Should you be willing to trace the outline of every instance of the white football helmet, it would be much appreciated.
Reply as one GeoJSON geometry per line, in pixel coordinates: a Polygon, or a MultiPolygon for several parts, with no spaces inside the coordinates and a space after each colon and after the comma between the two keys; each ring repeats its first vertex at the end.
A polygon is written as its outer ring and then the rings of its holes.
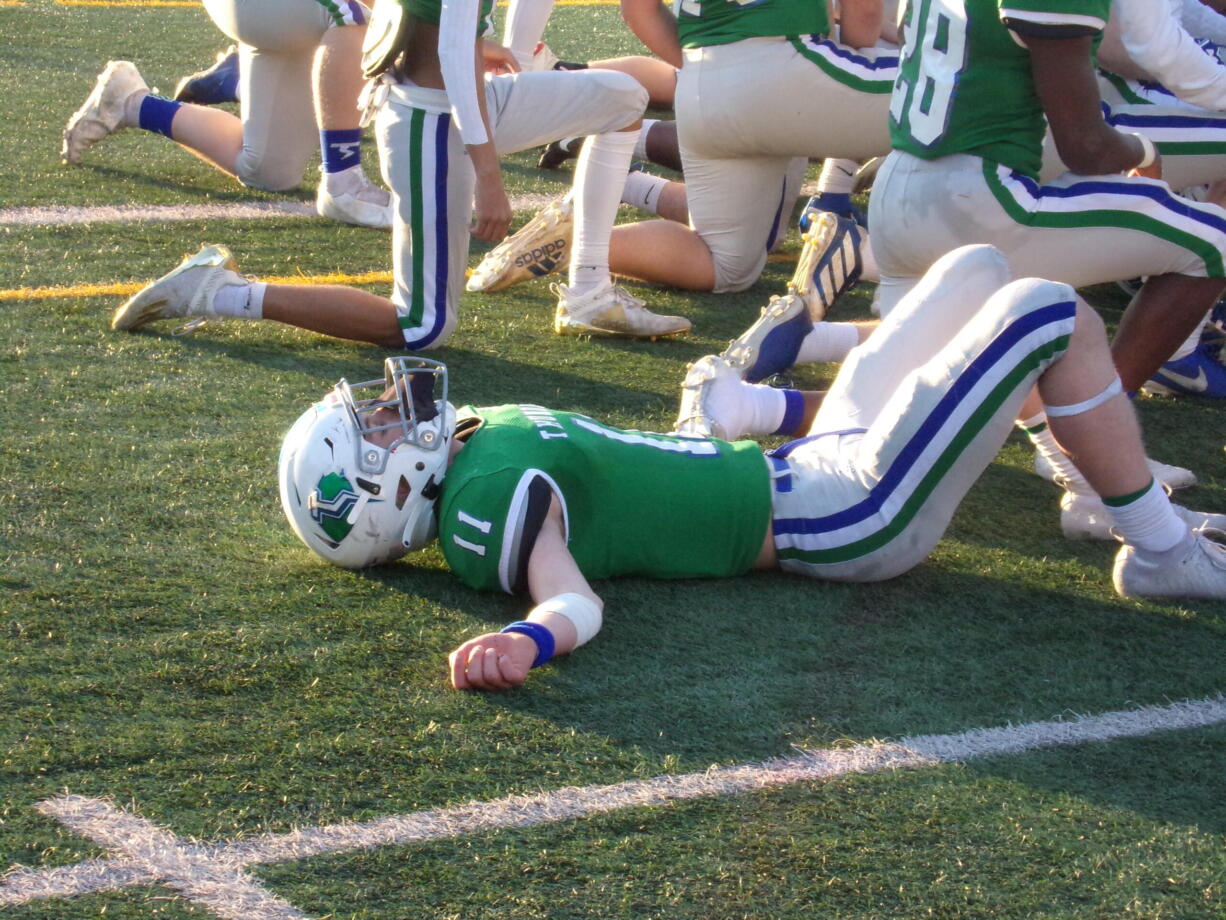
{"type": "Polygon", "coordinates": [[[387,358],[384,378],[351,385],[343,378],[325,397],[300,416],[283,441],[279,462],[280,499],[293,530],[308,547],[328,561],[346,568],[360,568],[388,561],[428,544],[437,533],[436,502],[446,470],[456,419],[454,407],[447,401],[447,368],[439,362],[411,357],[387,358]],[[375,395],[357,399],[354,394],[376,388],[375,395]]]}

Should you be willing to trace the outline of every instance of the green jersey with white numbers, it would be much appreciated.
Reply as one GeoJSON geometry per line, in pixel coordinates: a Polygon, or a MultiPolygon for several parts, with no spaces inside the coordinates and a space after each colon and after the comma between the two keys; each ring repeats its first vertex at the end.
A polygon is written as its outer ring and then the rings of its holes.
{"type": "Polygon", "coordinates": [[[711,577],[738,575],[753,567],[770,521],[770,489],[766,462],[757,443],[697,439],[613,428],[583,415],[527,405],[462,410],[461,430],[466,412],[481,421],[449,467],[438,503],[440,545],[449,567],[470,587],[519,593],[527,589],[527,562],[553,496],[561,503],[570,551],[585,576],[594,579],[626,574],[660,578],[711,577]]]}
{"type": "Polygon", "coordinates": [[[890,108],[892,147],[928,159],[961,153],[972,154],[1036,177],[1040,169],[1045,120],[1031,74],[1030,55],[1019,37],[1070,38],[1100,34],[1108,19],[1110,0],[908,0],[903,19],[903,50],[890,108]]]}
{"type": "Polygon", "coordinates": [[[683,49],[726,44],[749,38],[781,36],[789,37],[828,33],[829,25],[824,0],[744,0],[675,0],[673,8],[677,21],[678,38],[683,49]]]}

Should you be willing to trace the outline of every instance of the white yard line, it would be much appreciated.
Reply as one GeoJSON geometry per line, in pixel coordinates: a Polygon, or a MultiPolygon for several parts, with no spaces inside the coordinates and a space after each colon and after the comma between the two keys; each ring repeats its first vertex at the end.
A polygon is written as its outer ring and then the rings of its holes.
{"type": "Polygon", "coordinates": [[[0,906],[141,886],[165,886],[223,920],[300,920],[307,915],[266,889],[246,871],[249,867],[360,849],[449,838],[469,834],[557,822],[632,807],[648,807],[681,800],[728,795],[849,775],[966,761],[1045,748],[1099,742],[1226,723],[1226,695],[1117,712],[968,731],[959,734],[911,736],[896,743],[858,744],[843,748],[801,752],[762,763],[712,768],[708,771],[600,786],[572,787],[378,819],[374,821],[305,828],[285,834],[262,835],[209,845],[181,838],[105,800],[67,795],[41,802],[37,809],[111,852],[111,856],[53,869],[34,870],[18,865],[0,880],[0,906]]]}
{"type": "MultiPolygon", "coordinates": [[[[200,205],[137,205],[26,207],[0,209],[0,226],[42,226],[49,227],[106,222],[111,223],[164,222],[225,220],[244,220],[294,217],[317,218],[314,206],[307,202],[284,200],[279,201],[200,205]]],[[[517,210],[538,210],[555,198],[556,194],[531,194],[512,197],[511,206],[517,210]]]]}

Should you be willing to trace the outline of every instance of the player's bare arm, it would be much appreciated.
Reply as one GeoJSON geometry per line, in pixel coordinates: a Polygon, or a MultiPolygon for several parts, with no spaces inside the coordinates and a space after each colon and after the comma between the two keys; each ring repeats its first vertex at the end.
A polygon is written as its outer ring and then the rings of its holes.
{"type": "MultiPolygon", "coordinates": [[[[1147,158],[1148,149],[1139,138],[1117,131],[1104,121],[1100,106],[1101,102],[1091,58],[1092,37],[1050,39],[1021,36],[1030,54],[1034,84],[1061,158],[1073,173],[1088,175],[1118,173],[1138,168],[1147,158]]],[[[1155,155],[1144,174],[1156,177],[1160,176],[1160,167],[1155,155]]]]}
{"type": "Polygon", "coordinates": [[[856,48],[873,46],[881,36],[884,19],[883,5],[882,0],[843,0],[839,5],[839,42],[856,48]]]}
{"type": "Polygon", "coordinates": [[[675,67],[682,67],[683,59],[677,34],[675,17],[668,8],[656,0],[621,0],[620,8],[623,20],[640,41],[654,54],[675,67]]]}
{"type": "Polygon", "coordinates": [[[522,631],[487,633],[464,642],[449,657],[452,684],[457,689],[506,690],[521,685],[534,663],[542,657],[542,643],[552,646],[545,658],[568,653],[588,639],[598,627],[604,604],[591,588],[567,547],[564,522],[559,501],[555,496],[535,541],[528,563],[529,593],[536,605],[523,623],[522,631]],[[544,629],[549,635],[542,635],[536,628],[544,629]]]}

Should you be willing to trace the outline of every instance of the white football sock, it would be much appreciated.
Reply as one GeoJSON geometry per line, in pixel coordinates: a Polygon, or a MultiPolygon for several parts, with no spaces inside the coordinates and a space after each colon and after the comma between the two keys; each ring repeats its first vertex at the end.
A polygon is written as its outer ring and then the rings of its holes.
{"type": "Polygon", "coordinates": [[[1016,425],[1024,431],[1036,449],[1054,467],[1058,479],[1067,490],[1076,494],[1089,495],[1096,495],[1093,489],[1068,457],[1059,447],[1047,423],[1046,413],[1040,412],[1029,418],[1017,421],[1016,425]]]}
{"type": "Polygon", "coordinates": [[[222,286],[214,296],[213,307],[217,315],[248,319],[261,319],[263,302],[267,286],[266,282],[254,282],[242,285],[235,284],[222,286]]]}
{"type": "Polygon", "coordinates": [[[659,119],[651,119],[643,118],[641,126],[640,133],[634,148],[633,157],[645,160],[649,158],[646,148],[648,136],[653,126],[659,123],[659,119]]]}
{"type": "Polygon", "coordinates": [[[657,215],[660,195],[669,182],[667,179],[640,171],[633,171],[627,174],[621,197],[621,202],[657,215]]]}
{"type": "Polygon", "coordinates": [[[840,363],[845,360],[850,350],[859,344],[859,328],[851,323],[818,322],[814,325],[812,330],[802,341],[795,363],[840,363]]]}
{"type": "Polygon", "coordinates": [[[1150,484],[1140,495],[1123,505],[1112,505],[1113,499],[1107,498],[1103,501],[1113,519],[1117,530],[1126,543],[1143,550],[1161,552],[1170,549],[1187,536],[1189,525],[1176,514],[1165,491],[1155,479],[1150,484]]]}
{"type": "Polygon", "coordinates": [[[840,194],[851,194],[853,189],[854,177],[859,165],[858,161],[846,159],[828,158],[823,161],[817,184],[817,194],[833,193],[840,194]]]}
{"type": "Polygon", "coordinates": [[[580,152],[574,178],[574,247],[570,261],[568,285],[574,296],[586,294],[610,282],[608,265],[610,236],[621,199],[621,195],[639,130],[606,133],[588,138],[580,152]]]}

